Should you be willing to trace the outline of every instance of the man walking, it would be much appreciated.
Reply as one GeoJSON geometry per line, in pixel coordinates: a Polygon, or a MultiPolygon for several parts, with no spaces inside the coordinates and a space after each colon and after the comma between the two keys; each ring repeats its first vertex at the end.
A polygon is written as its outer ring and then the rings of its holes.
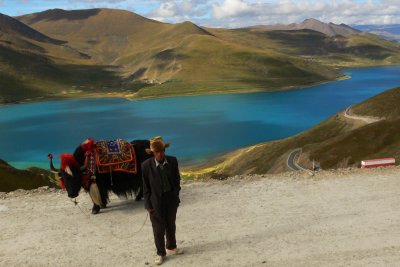
{"type": "Polygon", "coordinates": [[[147,153],[154,155],[142,163],[143,183],[143,190],[145,209],[149,212],[153,230],[155,244],[157,251],[157,256],[154,262],[158,265],[162,264],[166,255],[182,254],[183,250],[177,248],[175,235],[176,229],[175,223],[177,210],[180,202],[179,196],[180,188],[180,177],[177,158],[165,155],[165,149],[169,147],[169,143],[164,143],[161,136],[150,139],[150,149],[146,149],[147,153]]]}

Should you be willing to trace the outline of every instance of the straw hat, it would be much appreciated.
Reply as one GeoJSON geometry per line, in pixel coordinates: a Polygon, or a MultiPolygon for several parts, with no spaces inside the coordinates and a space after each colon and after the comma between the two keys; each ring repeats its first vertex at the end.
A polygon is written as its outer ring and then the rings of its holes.
{"type": "Polygon", "coordinates": [[[146,149],[146,152],[149,154],[153,154],[153,152],[157,152],[162,151],[169,147],[170,143],[168,142],[164,143],[161,136],[158,136],[151,139],[150,140],[150,149],[146,149]]]}

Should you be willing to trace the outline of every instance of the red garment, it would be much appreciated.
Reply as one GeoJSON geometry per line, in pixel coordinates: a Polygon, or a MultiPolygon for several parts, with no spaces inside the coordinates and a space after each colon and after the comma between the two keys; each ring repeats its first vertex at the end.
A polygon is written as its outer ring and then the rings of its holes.
{"type": "Polygon", "coordinates": [[[87,151],[93,151],[95,147],[95,142],[92,138],[88,138],[88,139],[84,141],[81,145],[82,149],[86,152],[87,151]]]}
{"type": "Polygon", "coordinates": [[[78,167],[79,165],[79,164],[76,160],[72,154],[65,153],[60,155],[61,161],[61,170],[64,170],[65,172],[65,168],[68,166],[73,167],[78,167]]]}

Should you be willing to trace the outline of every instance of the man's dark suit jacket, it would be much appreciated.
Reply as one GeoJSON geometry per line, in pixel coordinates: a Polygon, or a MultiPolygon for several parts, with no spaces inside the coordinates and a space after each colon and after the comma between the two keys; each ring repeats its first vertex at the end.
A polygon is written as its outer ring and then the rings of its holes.
{"type": "MultiPolygon", "coordinates": [[[[155,214],[161,216],[162,212],[162,207],[161,203],[162,195],[162,178],[159,171],[156,166],[155,159],[153,156],[142,163],[143,190],[145,209],[154,209],[155,214]]],[[[179,205],[180,201],[179,196],[180,188],[180,176],[179,172],[178,163],[176,157],[166,155],[165,157],[167,161],[167,167],[169,172],[168,176],[170,180],[171,190],[170,194],[177,198],[173,198],[172,204],[179,205]]]]}

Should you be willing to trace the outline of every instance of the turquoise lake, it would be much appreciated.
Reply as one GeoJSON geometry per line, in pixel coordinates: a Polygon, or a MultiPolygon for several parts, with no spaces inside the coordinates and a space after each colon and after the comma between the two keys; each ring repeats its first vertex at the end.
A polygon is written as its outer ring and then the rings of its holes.
{"type": "Polygon", "coordinates": [[[347,70],[343,72],[353,78],[345,80],[332,82],[297,90],[269,93],[238,94],[183,97],[131,101],[114,98],[63,100],[5,106],[0,108],[0,158],[19,168],[34,166],[48,168],[47,153],[58,155],[65,152],[72,153],[77,146],[89,136],[97,140],[122,138],[130,141],[136,139],[146,139],[159,135],[172,144],[166,153],[177,156],[182,165],[197,163],[222,153],[260,142],[288,137],[305,130],[353,104],[357,103],[394,87],[400,86],[400,66],[394,67],[378,67],[347,70]]]}

